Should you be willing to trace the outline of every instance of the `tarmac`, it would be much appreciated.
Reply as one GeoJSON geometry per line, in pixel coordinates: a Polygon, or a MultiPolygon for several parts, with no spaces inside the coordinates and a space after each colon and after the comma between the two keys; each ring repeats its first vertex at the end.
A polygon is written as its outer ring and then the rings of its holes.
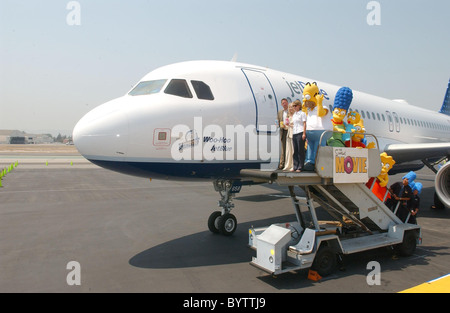
{"type": "MultiPolygon", "coordinates": [[[[0,293],[129,293],[218,293],[222,294],[307,293],[395,293],[407,290],[450,274],[450,210],[430,210],[434,192],[434,175],[427,167],[417,173],[417,180],[424,184],[418,221],[422,228],[423,242],[411,257],[398,257],[390,249],[379,249],[348,256],[344,259],[344,267],[333,274],[318,281],[308,280],[308,270],[294,271],[274,277],[248,264],[256,252],[247,247],[249,228],[296,220],[287,188],[268,184],[245,187],[235,196],[233,213],[238,219],[238,229],[231,238],[213,234],[208,230],[207,221],[210,214],[217,209],[218,196],[211,182],[188,182],[153,180],[123,175],[97,167],[80,156],[73,146],[57,151],[48,147],[38,151],[14,151],[0,146],[0,170],[14,163],[18,163],[2,180],[0,192],[0,293]],[[379,283],[371,284],[371,261],[379,262],[381,271],[379,283]]],[[[439,285],[437,292],[450,292],[450,283],[439,285]]],[[[390,176],[390,183],[400,180],[402,175],[390,176]]]]}

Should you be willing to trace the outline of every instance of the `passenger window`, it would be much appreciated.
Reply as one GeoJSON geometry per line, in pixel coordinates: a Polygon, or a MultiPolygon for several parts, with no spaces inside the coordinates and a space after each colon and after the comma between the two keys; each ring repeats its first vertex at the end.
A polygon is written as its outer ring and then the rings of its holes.
{"type": "Polygon", "coordinates": [[[365,112],[363,111],[361,111],[361,116],[362,114],[363,119],[365,119],[365,112]]]}
{"type": "Polygon", "coordinates": [[[382,120],[385,121],[385,117],[384,114],[381,114],[382,120]]]}
{"type": "Polygon", "coordinates": [[[199,99],[210,100],[214,100],[214,97],[209,86],[203,82],[201,81],[196,81],[195,80],[191,81],[192,84],[196,94],[199,99]]]}
{"type": "Polygon", "coordinates": [[[370,114],[368,110],[367,113],[367,118],[370,119],[370,114]]]}
{"type": "Polygon", "coordinates": [[[192,94],[187,84],[186,80],[180,79],[173,79],[168,85],[165,90],[164,93],[169,94],[186,98],[193,98],[192,94]]]}

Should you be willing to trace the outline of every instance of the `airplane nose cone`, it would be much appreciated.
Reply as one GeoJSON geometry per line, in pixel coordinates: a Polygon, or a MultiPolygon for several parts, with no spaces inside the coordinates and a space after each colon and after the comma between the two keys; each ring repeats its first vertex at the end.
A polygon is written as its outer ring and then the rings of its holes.
{"type": "Polygon", "coordinates": [[[128,124],[128,118],[126,113],[121,105],[120,100],[114,100],[96,108],[85,115],[76,125],[73,131],[73,137],[74,143],[80,153],[86,158],[90,160],[105,160],[110,161],[119,160],[125,157],[127,152],[129,127],[128,124]]]}

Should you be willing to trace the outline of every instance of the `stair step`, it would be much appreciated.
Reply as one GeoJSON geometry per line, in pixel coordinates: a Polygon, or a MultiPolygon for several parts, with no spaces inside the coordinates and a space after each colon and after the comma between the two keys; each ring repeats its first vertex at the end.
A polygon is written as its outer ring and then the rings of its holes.
{"type": "Polygon", "coordinates": [[[345,239],[341,239],[341,243],[344,254],[349,254],[363,251],[373,249],[379,247],[383,247],[391,245],[398,244],[402,242],[402,240],[398,238],[390,237],[387,232],[386,233],[378,234],[365,236],[358,238],[345,239]]]}

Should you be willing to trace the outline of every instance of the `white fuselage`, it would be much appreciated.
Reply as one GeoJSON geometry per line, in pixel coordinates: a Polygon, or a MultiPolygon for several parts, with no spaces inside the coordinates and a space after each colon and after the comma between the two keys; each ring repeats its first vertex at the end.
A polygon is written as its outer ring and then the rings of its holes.
{"type": "MultiPolygon", "coordinates": [[[[291,100],[302,99],[303,86],[312,79],[260,67],[232,62],[212,61],[192,61],[162,67],[146,75],[129,94],[101,105],[84,116],[75,127],[73,135],[75,144],[82,155],[98,165],[132,175],[154,178],[175,177],[179,179],[214,179],[224,177],[237,177],[242,168],[260,168],[262,164],[278,161],[279,130],[276,126],[277,112],[281,109],[280,102],[283,97],[291,100]]],[[[450,139],[450,116],[412,106],[402,101],[394,101],[354,91],[350,109],[358,111],[363,118],[366,132],[378,137],[380,151],[390,144],[448,143],[450,139]]],[[[324,97],[323,105],[329,108],[333,106],[334,97],[340,86],[316,81],[324,97]]]]}

